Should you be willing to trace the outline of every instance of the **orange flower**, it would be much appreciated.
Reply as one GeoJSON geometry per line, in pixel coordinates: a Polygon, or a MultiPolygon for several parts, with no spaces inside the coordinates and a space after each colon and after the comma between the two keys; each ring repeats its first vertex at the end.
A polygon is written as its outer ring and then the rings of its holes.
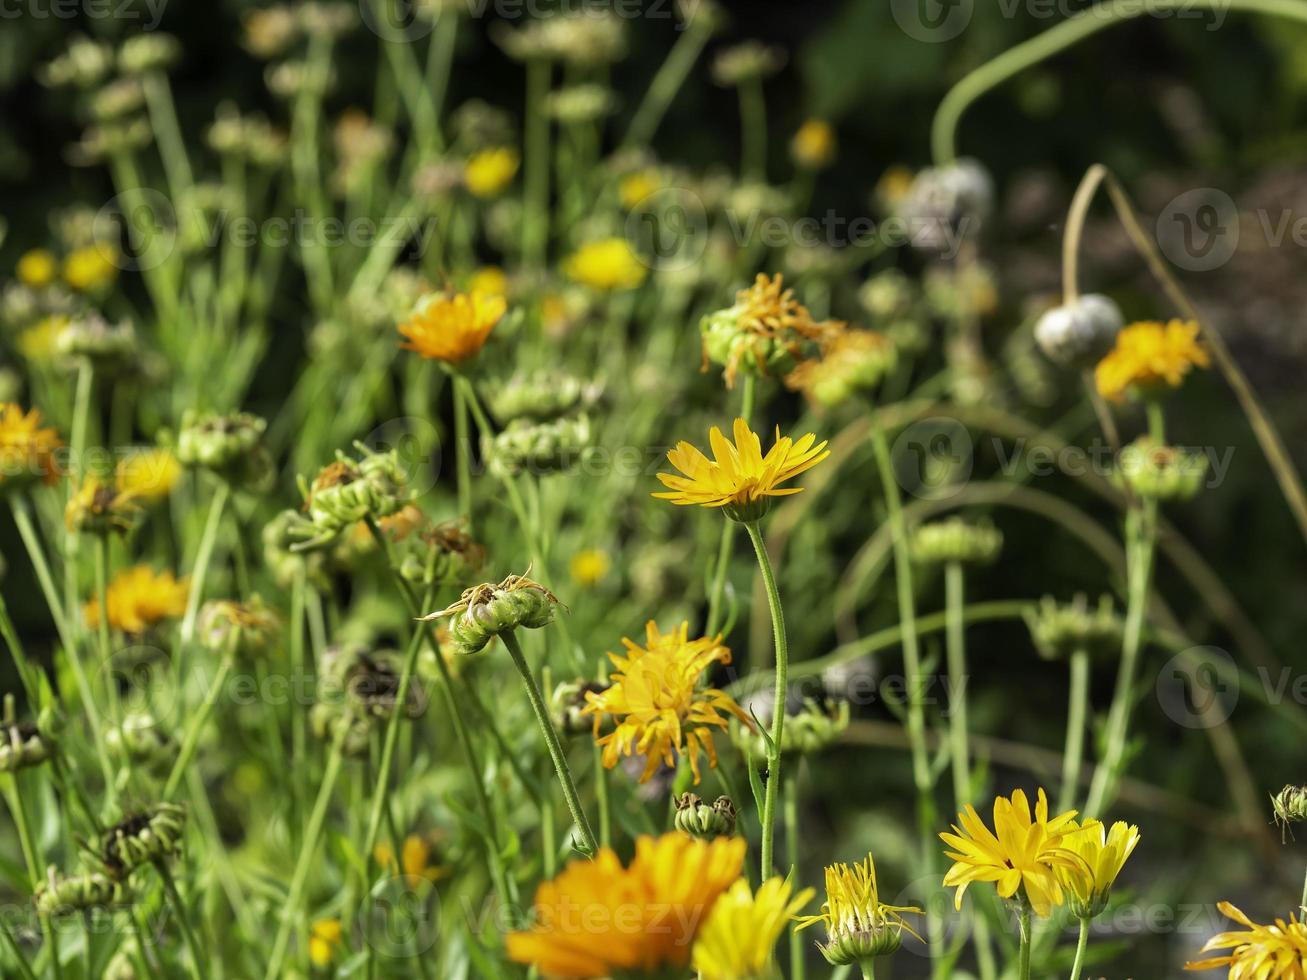
{"type": "MultiPolygon", "coordinates": [[[[107,586],[108,620],[111,626],[125,633],[139,634],[162,619],[179,617],[184,614],[189,593],[189,582],[185,578],[178,580],[169,572],[155,573],[150,567],[141,565],[121,572],[107,586]]],[[[88,626],[97,627],[100,621],[100,608],[98,598],[86,604],[84,609],[88,626]]]]}
{"type": "Polygon", "coordinates": [[[421,357],[457,364],[479,352],[494,328],[506,312],[507,304],[504,297],[474,292],[470,294],[430,294],[419,301],[409,319],[397,328],[407,340],[401,347],[418,352],[421,357]]]}

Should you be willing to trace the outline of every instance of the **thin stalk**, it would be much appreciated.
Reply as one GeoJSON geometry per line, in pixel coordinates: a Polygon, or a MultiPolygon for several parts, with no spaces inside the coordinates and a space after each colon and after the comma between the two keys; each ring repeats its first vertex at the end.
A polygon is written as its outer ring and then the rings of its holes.
{"type": "Polygon", "coordinates": [[[444,10],[437,15],[429,48],[425,71],[427,97],[436,125],[436,136],[439,141],[439,118],[442,113],[449,82],[456,47],[459,23],[459,11],[444,10]]]}
{"type": "Polygon", "coordinates": [[[11,931],[5,918],[0,916],[0,936],[3,936],[11,951],[23,980],[37,980],[36,976],[11,931]]]}
{"type": "MultiPolygon", "coordinates": [[[[7,773],[4,782],[4,795],[12,816],[31,886],[34,891],[41,880],[40,857],[29,824],[22,796],[18,790],[17,773],[7,773]]],[[[58,933],[49,916],[41,915],[39,919],[44,942],[51,961],[56,979],[62,975],[62,969],[60,962],[58,933]]]]}
{"type": "MultiPolygon", "coordinates": [[[[295,828],[302,826],[307,800],[307,740],[306,713],[299,697],[300,684],[307,680],[305,649],[305,614],[307,582],[304,565],[301,561],[295,569],[292,585],[288,644],[290,666],[295,682],[292,686],[289,707],[291,715],[291,740],[292,774],[291,787],[295,828]]],[[[296,841],[296,834],[291,834],[292,841],[296,841]]]]}
{"type": "Polygon", "coordinates": [[[207,970],[204,964],[209,961],[202,951],[196,936],[190,925],[186,907],[177,889],[175,881],[164,860],[156,859],[154,864],[162,883],[190,956],[191,962],[191,973],[198,980],[207,980],[207,970]]]}
{"type": "Polygon", "coordinates": [[[965,606],[964,591],[965,587],[963,567],[959,561],[948,561],[944,568],[947,618],[946,640],[948,671],[954,697],[949,706],[949,731],[955,803],[960,812],[971,800],[971,777],[969,755],[966,692],[970,680],[967,670],[963,610],[965,606]]]}
{"type": "Polygon", "coordinates": [[[633,117],[622,142],[622,148],[649,145],[676,94],[689,76],[712,32],[706,17],[694,17],[671,49],[664,63],[660,66],[633,117]]]}
{"type": "Polygon", "coordinates": [[[775,653],[773,716],[769,742],[767,750],[768,778],[765,790],[762,821],[761,858],[761,881],[771,877],[773,866],[773,842],[778,790],[782,779],[781,768],[781,749],[784,723],[788,672],[788,649],[783,611],[770,559],[757,522],[749,522],[744,525],[754,548],[767,597],[772,624],[775,653]]]}
{"type": "Polygon", "coordinates": [[[1069,980],[1079,980],[1082,968],[1083,960],[1087,945],[1089,933],[1090,921],[1082,918],[1079,923],[1079,933],[1076,951],[1069,980]]]}
{"type": "Polygon", "coordinates": [[[457,474],[457,497],[459,514],[466,520],[468,533],[472,535],[474,527],[471,500],[471,470],[467,395],[464,385],[456,383],[453,385],[454,405],[455,443],[457,474]]]}
{"type": "Polygon", "coordinates": [[[509,652],[526,688],[528,697],[553,763],[567,806],[582,838],[582,848],[591,858],[598,850],[597,843],[579,799],[566,757],[536,681],[513,631],[509,630],[499,635],[509,652]]]}
{"type": "MultiPolygon", "coordinates": [[[[69,448],[69,488],[75,493],[85,476],[86,443],[91,401],[94,384],[94,370],[89,360],[82,360],[77,369],[72,423],[69,448]]],[[[81,621],[71,613],[77,608],[80,533],[72,528],[66,528],[64,542],[64,606],[70,617],[66,624],[73,643],[81,639],[81,621]]]]}
{"type": "MultiPolygon", "coordinates": [[[[726,576],[730,561],[736,529],[736,522],[728,520],[723,523],[713,581],[709,597],[707,623],[705,634],[710,637],[715,636],[721,622],[721,607],[725,586],[726,576]]],[[[746,422],[750,422],[756,398],[756,376],[750,373],[745,375],[741,388],[741,416],[746,422]]]]}
{"type": "Polygon", "coordinates": [[[742,129],[742,152],[741,171],[742,179],[747,182],[765,182],[767,125],[765,97],[761,78],[754,76],[741,81],[737,87],[742,129]]]}
{"type": "Polygon", "coordinates": [[[1018,972],[1018,980],[1029,980],[1032,940],[1032,913],[1028,904],[1023,903],[1020,913],[1020,926],[1018,972]]]}
{"type": "MultiPolygon", "coordinates": [[[[798,878],[799,852],[799,772],[796,766],[793,770],[787,770],[784,783],[784,812],[787,859],[792,873],[798,878]]],[[[803,980],[805,973],[805,960],[804,956],[805,940],[791,924],[789,932],[790,974],[791,980],[803,980]]]]}
{"type": "Polygon", "coordinates": [[[165,784],[162,795],[165,800],[171,799],[179,787],[182,778],[194,755],[204,728],[223,689],[234,662],[235,648],[239,635],[234,631],[215,675],[198,710],[191,718],[183,737],[177,758],[165,784]]]}
{"type": "Polygon", "coordinates": [[[231,494],[231,485],[224,480],[220,482],[211,502],[205,526],[192,570],[189,595],[181,629],[181,642],[185,648],[193,639],[197,615],[202,598],[208,570],[225,506],[231,494]]]}
{"type": "Polygon", "coordinates": [[[192,171],[179,124],[168,78],[162,71],[154,70],[144,75],[143,84],[149,117],[163,163],[167,182],[174,201],[182,202],[193,184],[192,171]]]}
{"type": "Polygon", "coordinates": [[[9,649],[27,700],[28,710],[34,712],[39,710],[39,693],[36,677],[41,669],[28,661],[3,597],[0,595],[0,633],[9,649]]]}
{"type": "Polygon", "coordinates": [[[1070,688],[1066,734],[1064,744],[1063,763],[1058,813],[1074,808],[1082,764],[1088,700],[1089,656],[1087,650],[1077,649],[1070,656],[1070,688]]]}
{"type": "Polygon", "coordinates": [[[601,847],[606,848],[611,847],[611,816],[607,770],[602,761],[602,750],[598,744],[593,743],[593,754],[597,804],[599,812],[599,842],[601,847]]]}

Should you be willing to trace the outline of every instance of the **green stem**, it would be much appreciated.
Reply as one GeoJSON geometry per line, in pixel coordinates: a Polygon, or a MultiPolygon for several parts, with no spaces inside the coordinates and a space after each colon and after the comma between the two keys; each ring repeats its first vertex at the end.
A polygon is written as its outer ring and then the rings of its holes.
{"type": "Polygon", "coordinates": [[[28,709],[31,713],[39,710],[40,705],[38,684],[36,679],[39,674],[39,668],[28,661],[2,595],[0,595],[0,633],[9,649],[26,696],[28,709]]]}
{"type": "Polygon", "coordinates": [[[193,176],[184,141],[182,137],[168,78],[161,71],[156,70],[145,74],[143,81],[148,113],[163,163],[168,185],[174,201],[182,202],[193,184],[193,176]]]}
{"type": "Polygon", "coordinates": [[[747,182],[765,182],[767,125],[765,100],[762,81],[760,77],[751,77],[739,82],[738,93],[742,127],[742,158],[741,169],[742,179],[747,182]]]}
{"type": "Polygon", "coordinates": [[[862,977],[866,980],[875,980],[875,973],[874,958],[869,957],[859,961],[862,977]]]}
{"type": "MultiPolygon", "coordinates": [[[[723,522],[716,565],[709,600],[707,623],[705,634],[710,637],[715,636],[721,624],[721,607],[736,529],[736,522],[728,520],[723,522]]],[[[741,417],[747,422],[751,421],[756,397],[756,375],[746,374],[743,380],[741,390],[741,417]]]]}
{"type": "Polygon", "coordinates": [[[1076,951],[1070,976],[1070,980],[1079,980],[1082,968],[1083,960],[1087,945],[1089,933],[1090,921],[1082,918],[1079,923],[1079,933],[1076,951]]]}
{"type": "MultiPolygon", "coordinates": [[[[12,953],[14,960],[17,964],[20,973],[24,980],[37,980],[36,976],[11,931],[5,918],[0,915],[0,936],[3,936],[12,953]]],[[[58,959],[54,960],[56,972],[58,969],[58,959]]]]}
{"type": "Polygon", "coordinates": [[[527,66],[525,160],[524,173],[526,204],[522,232],[522,246],[524,263],[528,269],[538,272],[544,268],[549,232],[549,147],[550,139],[549,118],[545,110],[545,102],[550,84],[551,69],[549,62],[537,58],[529,61],[527,66]]]}
{"type": "MultiPolygon", "coordinates": [[[[88,360],[82,360],[77,371],[69,452],[69,488],[71,493],[76,493],[85,476],[86,442],[91,400],[94,384],[94,369],[88,360]]],[[[77,607],[80,533],[72,528],[66,528],[64,534],[64,608],[70,618],[65,622],[73,643],[80,642],[82,633],[81,621],[74,613],[77,607]]]]}
{"type": "Polygon", "coordinates": [[[946,639],[948,668],[951,685],[949,728],[954,791],[956,807],[960,812],[971,800],[971,777],[969,755],[966,692],[970,680],[967,670],[963,610],[965,606],[964,593],[965,585],[963,567],[959,561],[950,561],[944,566],[947,622],[946,639]]]}
{"type": "Polygon", "coordinates": [[[940,164],[952,162],[956,157],[956,131],[961,118],[972,103],[1013,76],[1108,28],[1145,15],[1154,16],[1178,9],[1191,12],[1198,10],[1228,11],[1232,9],[1307,22],[1307,9],[1297,0],[1152,0],[1148,4],[1133,0],[1111,0],[1093,6],[1063,21],[1047,31],[1006,51],[961,79],[941,102],[932,125],[932,147],[935,160],[940,164]]]}
{"type": "Polygon", "coordinates": [[[1020,925],[1018,973],[1018,980],[1029,980],[1032,940],[1032,913],[1028,904],[1023,903],[1020,913],[1020,925]]]}
{"type": "Polygon", "coordinates": [[[788,677],[788,649],[783,610],[770,559],[757,522],[751,522],[744,525],[754,548],[768,601],[773,630],[775,655],[773,716],[767,755],[768,769],[762,818],[761,861],[761,880],[766,880],[773,872],[773,841],[778,789],[781,781],[781,755],[788,677]]]}
{"type": "Polygon", "coordinates": [[[653,79],[632,119],[622,143],[623,148],[649,145],[676,94],[689,76],[712,32],[710,27],[705,27],[708,17],[694,17],[671,49],[653,79]]]}
{"type": "Polygon", "coordinates": [[[1084,737],[1088,704],[1089,656],[1087,650],[1077,649],[1070,656],[1070,690],[1060,792],[1057,809],[1059,813],[1074,808],[1077,795],[1084,748],[1084,737]]]}
{"type": "MultiPolygon", "coordinates": [[[[798,767],[786,771],[784,783],[784,813],[787,856],[791,874],[798,878],[798,869],[800,857],[799,828],[799,776],[798,767]]],[[[804,940],[797,929],[791,927],[789,931],[790,973],[791,980],[803,980],[805,975],[804,940]]]]}
{"type": "Polygon", "coordinates": [[[553,763],[568,808],[582,838],[582,850],[591,858],[598,852],[598,845],[579,799],[566,757],[536,681],[513,631],[509,630],[499,634],[522,678],[530,702],[553,763]]]}
{"type": "Polygon", "coordinates": [[[183,737],[177,758],[165,784],[162,795],[165,800],[171,799],[176,792],[183,776],[194,755],[200,738],[234,663],[234,650],[239,635],[234,632],[214,677],[197,712],[192,716],[183,737]]]}
{"type": "Polygon", "coordinates": [[[596,742],[593,746],[594,775],[596,787],[596,796],[599,813],[599,842],[601,847],[606,848],[611,847],[611,816],[607,770],[602,763],[602,750],[596,742]]]}
{"type": "Polygon", "coordinates": [[[182,934],[191,959],[191,971],[196,980],[206,980],[207,972],[205,965],[207,959],[202,952],[200,945],[191,927],[185,905],[178,891],[172,875],[163,859],[158,859],[154,863],[182,934]]]}
{"type": "Polygon", "coordinates": [[[223,512],[231,492],[230,484],[224,480],[219,483],[211,502],[205,526],[191,575],[190,590],[181,630],[181,641],[184,648],[193,639],[197,615],[203,595],[206,577],[220,526],[223,512]]]}
{"type": "Polygon", "coordinates": [[[454,383],[454,401],[455,445],[457,473],[457,495],[459,514],[466,520],[468,533],[472,535],[474,526],[471,501],[471,470],[467,397],[464,385],[454,383]]]}

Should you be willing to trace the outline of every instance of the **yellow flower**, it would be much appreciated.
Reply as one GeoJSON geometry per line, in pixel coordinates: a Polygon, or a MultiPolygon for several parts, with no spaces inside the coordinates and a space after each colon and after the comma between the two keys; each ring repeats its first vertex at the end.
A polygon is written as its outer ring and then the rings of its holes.
{"type": "Polygon", "coordinates": [[[865,860],[852,866],[840,863],[825,868],[826,899],[819,914],[798,918],[799,930],[817,923],[825,924],[827,942],[818,948],[832,965],[845,965],[892,953],[899,948],[905,931],[920,941],[924,941],[907,923],[902,914],[922,914],[920,908],[891,906],[881,902],[873,856],[869,853],[865,860]]]}
{"type": "Polygon", "coordinates": [[[1087,820],[1077,830],[1074,824],[1061,846],[1080,857],[1084,863],[1082,867],[1058,867],[1057,874],[1063,888],[1069,893],[1068,900],[1072,913],[1079,918],[1092,919],[1105,909],[1114,883],[1122,868],[1140,840],[1138,828],[1119,821],[1113,824],[1110,831],[1099,821],[1087,820]]]}
{"type": "Polygon", "coordinates": [[[88,476],[82,481],[81,485],[70,497],[65,509],[65,523],[69,529],[94,534],[105,534],[111,531],[124,532],[131,528],[140,512],[134,494],[116,485],[114,481],[105,482],[94,476],[88,476]]]}
{"type": "Polygon", "coordinates": [[[517,172],[520,161],[517,152],[511,148],[499,147],[475,153],[467,162],[464,169],[465,183],[469,191],[478,198],[491,198],[497,196],[510,184],[517,172]]]}
{"type": "Polygon", "coordinates": [[[600,549],[585,549],[573,555],[570,561],[570,573],[573,581],[582,586],[593,586],[603,579],[607,574],[611,566],[609,557],[606,552],[600,549]]]}
{"type": "Polygon", "coordinates": [[[401,346],[426,358],[458,363],[474,355],[481,350],[491,332],[506,312],[507,304],[503,297],[474,292],[469,294],[431,294],[420,300],[409,319],[398,326],[398,330],[409,341],[401,346]]]}
{"type": "Polygon", "coordinates": [[[891,209],[906,197],[914,183],[915,177],[911,169],[903,165],[893,165],[885,170],[875,186],[874,197],[887,209],[891,209]]]}
{"type": "Polygon", "coordinates": [[[805,169],[816,170],[828,166],[834,159],[836,152],[836,138],[834,130],[828,122],[818,119],[809,119],[796,131],[791,144],[791,152],[797,164],[805,169]]]}
{"type": "Polygon", "coordinates": [[[647,273],[647,266],[633,250],[625,238],[613,237],[589,243],[583,246],[564,261],[563,271],[572,280],[596,290],[618,290],[638,287],[643,281],[647,273]]]}
{"type": "Polygon", "coordinates": [[[764,457],[759,438],[742,418],[736,418],[733,429],[734,444],[727,440],[716,425],[709,432],[709,443],[716,459],[710,460],[695,447],[683,441],[667,454],[668,461],[685,476],[659,473],[658,478],[669,490],[652,494],[677,504],[727,508],[728,515],[737,520],[750,521],[759,519],[769,506],[771,497],[801,493],[802,487],[781,488],[781,484],[813,467],[829,456],[825,441],[815,445],[816,437],[811,432],[795,442],[776,431],[776,441],[764,457]]]}
{"type": "Polygon", "coordinates": [[[509,283],[508,278],[503,269],[496,266],[484,266],[473,272],[468,281],[468,292],[474,294],[478,293],[488,296],[494,296],[507,297],[509,290],[509,283]]]}
{"type": "Polygon", "coordinates": [[[69,317],[62,315],[49,315],[21,333],[17,341],[17,348],[25,359],[35,362],[47,362],[53,357],[59,336],[69,324],[69,317]]]}
{"type": "Polygon", "coordinates": [[[113,282],[118,272],[118,254],[112,246],[100,242],[74,250],[64,259],[63,276],[65,282],[74,289],[81,292],[97,292],[113,282]]]}
{"type": "Polygon", "coordinates": [[[319,969],[326,969],[332,964],[338,949],[343,944],[343,928],[339,919],[333,918],[317,919],[311,924],[308,949],[310,962],[319,969]]]}
{"type": "Polygon", "coordinates": [[[586,693],[587,704],[581,713],[594,715],[597,745],[603,747],[602,764],[612,769],[622,757],[638,752],[648,757],[640,782],[649,781],[662,762],[672,767],[680,755],[688,756],[696,785],[700,780],[699,755],[706,752],[711,767],[717,766],[712,728],[727,728],[726,712],[748,725],[748,717],[729,695],[715,688],[698,689],[699,678],[712,663],[730,663],[731,651],[721,644],[720,637],[688,640],[688,622],[663,635],[652,620],[646,624],[646,647],[623,637],[626,655],[608,654],[617,669],[605,691],[586,693]],[[604,737],[598,737],[603,713],[615,716],[617,727],[604,737]]]}
{"type": "Polygon", "coordinates": [[[693,966],[704,980],[762,980],[772,975],[772,950],[788,923],[814,896],[813,888],[804,889],[791,900],[791,883],[785,879],[774,877],[764,882],[754,895],[747,880],[738,880],[715,904],[695,942],[692,957],[693,966]]]}
{"type": "Polygon", "coordinates": [[[449,870],[443,866],[432,863],[432,845],[426,838],[415,834],[406,836],[402,845],[399,863],[396,862],[392,846],[388,841],[379,842],[374,848],[373,855],[378,865],[392,875],[401,875],[415,884],[419,881],[435,882],[448,874],[449,870]]]}
{"type": "MultiPolygon", "coordinates": [[[[176,580],[170,572],[155,573],[149,566],[137,566],[117,574],[107,587],[108,620],[111,626],[125,633],[139,634],[164,619],[180,617],[185,611],[189,590],[189,579],[176,580]]],[[[100,608],[98,599],[94,599],[84,606],[88,626],[97,627],[100,621],[100,608]]]]}
{"type": "Polygon", "coordinates": [[[1203,946],[1202,953],[1220,949],[1232,949],[1227,955],[1186,963],[1185,970],[1205,970],[1228,966],[1228,980],[1303,980],[1307,975],[1307,927],[1302,918],[1293,915],[1286,921],[1278,918],[1273,926],[1265,926],[1252,922],[1242,911],[1228,902],[1220,902],[1217,907],[1224,915],[1247,927],[1247,931],[1233,931],[1217,934],[1203,946]]]}
{"type": "Polygon", "coordinates": [[[39,477],[50,483],[57,476],[58,467],[54,452],[63,445],[54,428],[43,428],[41,414],[36,408],[25,413],[20,406],[12,403],[0,403],[0,484],[10,481],[21,482],[39,477]]]}
{"type": "Polygon", "coordinates": [[[120,461],[116,469],[116,483],[121,490],[143,500],[156,500],[168,497],[180,478],[183,467],[172,453],[164,449],[145,449],[133,453],[120,461]]]}
{"type": "Polygon", "coordinates": [[[601,849],[593,860],[573,860],[559,876],[537,888],[534,905],[536,921],[530,929],[509,934],[505,941],[510,959],[534,966],[548,978],[604,978],[619,972],[647,973],[687,967],[695,937],[720,896],[739,877],[746,849],[744,838],[719,838],[709,843],[673,832],[658,838],[642,837],[636,841],[636,854],[626,869],[611,849],[601,849]]]}
{"type": "Polygon", "coordinates": [[[58,270],[57,260],[52,253],[44,249],[36,249],[27,252],[20,258],[16,268],[17,277],[23,284],[33,288],[41,288],[50,284],[56,277],[58,270]]]}
{"type": "Polygon", "coordinates": [[[943,879],[944,887],[956,887],[955,906],[960,909],[964,893],[972,882],[993,881],[1002,898],[1023,897],[1040,917],[1048,917],[1052,908],[1063,904],[1064,895],[1058,879],[1059,870],[1085,871],[1085,861],[1065,846],[1068,834],[1077,829],[1074,822],[1076,811],[1069,811],[1049,820],[1046,795],[1041,787],[1033,820],[1025,793],[1017,789],[1010,798],[997,797],[993,807],[994,832],[990,831],[972,806],[966,805],[951,833],[940,833],[941,839],[952,849],[945,854],[955,862],[943,879]]]}
{"type": "Polygon", "coordinates": [[[627,175],[620,180],[618,187],[618,194],[621,204],[628,210],[633,209],[647,198],[656,193],[662,186],[662,181],[658,171],[651,169],[645,169],[627,175]]]}
{"type": "Polygon", "coordinates": [[[1155,322],[1139,322],[1126,327],[1118,334],[1115,347],[1098,365],[1095,372],[1097,388],[1104,397],[1120,402],[1132,386],[1146,391],[1164,386],[1178,387],[1193,367],[1209,367],[1209,355],[1198,339],[1199,327],[1197,323],[1173,320],[1166,324],[1155,322]]]}

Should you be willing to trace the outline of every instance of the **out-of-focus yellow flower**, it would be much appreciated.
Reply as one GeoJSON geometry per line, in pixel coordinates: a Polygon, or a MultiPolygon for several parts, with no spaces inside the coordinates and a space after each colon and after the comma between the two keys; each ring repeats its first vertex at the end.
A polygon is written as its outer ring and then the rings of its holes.
{"type": "Polygon", "coordinates": [[[419,302],[408,320],[398,326],[398,330],[408,341],[400,346],[427,358],[456,364],[478,353],[508,308],[504,296],[474,292],[470,294],[430,294],[419,302]]]}
{"type": "Polygon", "coordinates": [[[825,925],[827,942],[817,945],[829,963],[837,966],[866,961],[895,952],[900,947],[904,931],[921,941],[921,937],[907,924],[903,913],[920,915],[923,911],[916,907],[898,907],[885,904],[880,899],[873,856],[869,853],[864,861],[850,866],[839,862],[825,869],[826,899],[818,915],[799,917],[799,930],[818,923],[825,925]]]}
{"type": "Polygon", "coordinates": [[[1221,902],[1216,906],[1223,914],[1244,926],[1246,930],[1231,931],[1218,934],[1205,944],[1201,952],[1205,953],[1220,949],[1231,949],[1227,955],[1186,963],[1185,970],[1205,970],[1228,967],[1228,980],[1301,980],[1307,976],[1307,926],[1299,915],[1293,915],[1288,920],[1278,919],[1270,926],[1255,923],[1244,913],[1229,902],[1221,902]]]}
{"type": "Polygon", "coordinates": [[[374,848],[373,855],[378,865],[392,875],[402,874],[405,878],[433,882],[440,880],[449,874],[449,869],[432,861],[433,851],[431,843],[423,836],[412,834],[406,836],[401,847],[400,859],[397,863],[390,841],[379,842],[374,848]]]}
{"type": "Polygon", "coordinates": [[[63,445],[54,429],[42,426],[42,416],[36,408],[26,412],[18,405],[11,403],[0,403],[0,485],[8,482],[21,483],[39,477],[50,483],[57,476],[58,467],[54,452],[63,445]]]}
{"type": "Polygon", "coordinates": [[[317,919],[311,924],[308,948],[310,963],[319,969],[325,969],[331,966],[343,941],[343,928],[339,919],[333,918],[317,919]]]}
{"type": "Polygon", "coordinates": [[[696,785],[700,781],[699,754],[706,753],[711,768],[716,766],[713,728],[726,729],[728,715],[733,715],[747,726],[751,723],[737,703],[727,693],[714,688],[698,689],[701,676],[713,663],[730,663],[730,650],[721,644],[721,636],[688,640],[688,622],[663,635],[651,619],[646,626],[646,646],[623,637],[626,657],[608,653],[616,669],[607,688],[600,692],[587,692],[584,713],[594,715],[596,743],[603,748],[602,761],[608,769],[636,751],[647,757],[641,783],[650,779],[662,763],[674,767],[679,756],[688,756],[696,785]],[[599,738],[602,715],[611,714],[617,723],[613,731],[599,738]]]}
{"type": "Polygon", "coordinates": [[[58,338],[69,325],[69,318],[64,315],[51,315],[43,318],[20,334],[16,343],[19,353],[29,361],[39,363],[49,362],[55,354],[58,338]]]}
{"type": "Polygon", "coordinates": [[[479,198],[491,198],[499,195],[511,183],[517,172],[520,162],[519,155],[513,148],[499,147],[475,153],[467,162],[464,169],[464,181],[470,193],[479,198]]]}
{"type": "Polygon", "coordinates": [[[1111,889],[1124,865],[1140,840],[1138,828],[1119,821],[1113,824],[1109,831],[1103,823],[1095,820],[1088,820],[1068,834],[1061,846],[1079,856],[1084,863],[1082,867],[1059,867],[1057,871],[1060,882],[1069,894],[1068,903],[1073,914],[1078,918],[1091,919],[1102,913],[1107,905],[1111,889]]]}
{"type": "Polygon", "coordinates": [[[644,280],[648,271],[647,266],[634,251],[627,240],[621,237],[613,237],[592,242],[584,245],[564,261],[563,270],[568,277],[581,284],[597,290],[619,290],[637,288],[644,280]]]}
{"type": "MultiPolygon", "coordinates": [[[[189,593],[189,579],[176,580],[170,572],[157,573],[148,566],[141,565],[119,572],[107,586],[108,623],[114,628],[129,634],[139,634],[164,619],[180,617],[184,614],[189,593]]],[[[100,621],[100,607],[98,598],[87,603],[83,609],[89,627],[97,627],[100,621]]]]}
{"type": "Polygon", "coordinates": [[[691,962],[704,980],[765,980],[773,975],[772,953],[777,940],[789,922],[814,896],[813,888],[804,889],[791,900],[791,884],[785,879],[775,877],[763,882],[755,895],[746,879],[737,880],[715,904],[696,940],[691,962]]]}
{"type": "Polygon", "coordinates": [[[116,469],[116,481],[119,488],[139,499],[155,500],[167,497],[176,485],[182,472],[181,464],[171,452],[165,449],[145,449],[133,453],[120,461],[116,469]]]}
{"type": "Polygon", "coordinates": [[[733,519],[749,522],[761,519],[770,503],[770,498],[802,492],[800,487],[783,488],[779,486],[829,457],[826,441],[816,444],[816,436],[808,433],[795,442],[776,431],[776,441],[766,455],[762,455],[760,439],[742,418],[736,418],[733,431],[734,444],[726,439],[718,427],[711,427],[708,441],[716,459],[710,460],[697,448],[683,440],[667,454],[668,461],[684,475],[658,473],[658,478],[669,490],[652,494],[677,504],[724,508],[733,519]]]}
{"type": "Polygon", "coordinates": [[[468,279],[468,291],[473,294],[480,293],[487,296],[497,296],[506,297],[509,292],[509,282],[508,277],[502,268],[495,266],[484,266],[474,271],[468,279]]]}
{"type": "Polygon", "coordinates": [[[1199,326],[1196,322],[1173,320],[1166,324],[1158,322],[1139,322],[1126,327],[1117,335],[1116,346],[1098,365],[1095,372],[1097,388],[1104,397],[1119,402],[1132,387],[1146,394],[1166,386],[1177,388],[1194,367],[1209,367],[1210,361],[1208,353],[1198,340],[1199,326]]]}
{"type": "Polygon", "coordinates": [[[612,563],[607,553],[600,549],[585,549],[573,555],[569,564],[570,573],[573,581],[580,585],[589,587],[595,585],[605,577],[610,569],[612,563]]]}
{"type": "Polygon", "coordinates": [[[656,193],[662,186],[662,178],[656,169],[645,169],[628,174],[621,179],[618,186],[619,199],[624,208],[629,210],[634,208],[647,198],[656,193]]]}
{"type": "Polygon", "coordinates": [[[940,837],[951,849],[945,855],[955,862],[944,876],[944,887],[956,887],[955,904],[959,910],[966,890],[972,882],[994,882],[1000,897],[1011,898],[1021,893],[1037,915],[1047,918],[1053,907],[1063,905],[1064,893],[1058,879],[1058,871],[1087,872],[1084,860],[1066,847],[1066,839],[1076,828],[1074,810],[1049,819],[1046,793],[1040,788],[1033,820],[1026,795],[1017,789],[1010,798],[996,797],[993,808],[994,831],[990,832],[971,804],[965,807],[951,833],[940,833],[940,837]]]}
{"type": "Polygon", "coordinates": [[[72,288],[80,292],[98,292],[112,283],[118,274],[118,254],[112,246],[104,243],[97,243],[73,250],[64,260],[63,271],[63,280],[72,288]]]}
{"type": "Polygon", "coordinates": [[[27,252],[19,259],[16,269],[17,277],[23,284],[33,288],[41,288],[53,282],[58,273],[58,263],[55,257],[50,251],[43,249],[35,249],[27,252]]]}
{"type": "Polygon", "coordinates": [[[720,838],[707,843],[676,832],[657,838],[639,837],[633,861],[625,869],[612,849],[602,848],[592,860],[573,860],[558,877],[539,886],[534,901],[535,922],[529,930],[511,933],[505,939],[510,959],[536,967],[546,977],[599,978],[682,970],[688,965],[695,936],[725,890],[739,877],[746,849],[743,837],[720,838]]]}
{"type": "Polygon", "coordinates": [[[121,489],[114,480],[104,481],[94,476],[87,476],[71,496],[65,508],[65,523],[70,530],[96,534],[106,534],[110,532],[124,532],[132,528],[141,510],[132,492],[121,489]]]}
{"type": "Polygon", "coordinates": [[[874,197],[887,209],[891,209],[904,199],[911,189],[915,179],[913,171],[904,165],[894,165],[886,169],[878,181],[874,190],[874,197]]]}
{"type": "Polygon", "coordinates": [[[796,163],[804,169],[815,170],[826,168],[834,160],[837,148],[835,131],[829,123],[820,119],[809,119],[802,124],[793,137],[791,145],[791,153],[796,163]]]}

